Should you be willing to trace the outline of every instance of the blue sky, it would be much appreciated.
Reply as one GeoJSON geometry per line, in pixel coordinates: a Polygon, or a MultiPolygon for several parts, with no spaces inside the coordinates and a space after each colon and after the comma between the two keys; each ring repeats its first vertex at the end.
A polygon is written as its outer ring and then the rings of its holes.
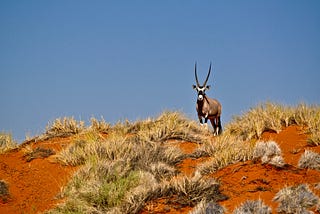
{"type": "Polygon", "coordinates": [[[238,115],[261,102],[270,101],[293,105],[303,102],[310,104],[320,104],[320,1],[315,0],[301,1],[292,0],[196,1],[181,0],[149,1],[106,1],[60,0],[54,1],[44,0],[17,1],[1,0],[0,7],[0,131],[12,133],[16,140],[21,141],[28,135],[34,136],[43,133],[47,124],[58,117],[71,116],[78,120],[88,121],[91,117],[104,118],[107,122],[114,123],[120,120],[128,119],[132,121],[156,116],[165,110],[180,110],[191,118],[196,119],[195,105],[196,95],[191,86],[194,82],[194,64],[197,60],[199,78],[203,81],[207,73],[210,61],[214,64],[209,83],[213,86],[207,94],[220,100],[223,106],[222,123],[229,122],[233,115],[238,115]]]}

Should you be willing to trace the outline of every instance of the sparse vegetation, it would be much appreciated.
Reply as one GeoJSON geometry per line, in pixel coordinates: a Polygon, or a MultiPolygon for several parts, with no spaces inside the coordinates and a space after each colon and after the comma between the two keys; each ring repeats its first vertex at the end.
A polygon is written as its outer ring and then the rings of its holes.
{"type": "Polygon", "coordinates": [[[306,168],[320,170],[320,154],[308,150],[307,149],[301,157],[298,163],[298,167],[301,168],[306,168]]]}
{"type": "Polygon", "coordinates": [[[300,185],[296,186],[287,187],[281,190],[277,193],[273,199],[275,201],[280,203],[277,209],[278,213],[311,213],[307,210],[313,207],[319,203],[319,198],[311,191],[307,185],[303,184],[300,185]]]}
{"type": "Polygon", "coordinates": [[[0,133],[0,154],[15,148],[17,147],[17,143],[12,139],[12,135],[10,134],[4,133],[0,133]]]}
{"type": "Polygon", "coordinates": [[[162,196],[175,197],[175,202],[184,205],[195,205],[203,199],[207,197],[217,200],[221,197],[218,190],[219,184],[215,181],[203,179],[199,177],[190,178],[186,177],[174,177],[177,173],[176,164],[180,162],[185,156],[177,147],[168,146],[165,141],[170,139],[189,140],[204,142],[208,140],[210,136],[207,132],[199,127],[193,122],[187,119],[179,113],[175,112],[166,112],[154,120],[150,119],[133,123],[125,122],[123,125],[119,123],[109,129],[108,136],[106,139],[102,138],[99,133],[93,130],[81,134],[81,139],[76,139],[75,143],[56,155],[57,160],[63,164],[72,165],[83,165],[79,171],[63,194],[68,197],[72,195],[72,200],[68,200],[65,205],[56,210],[59,214],[60,210],[67,211],[103,212],[120,211],[123,213],[134,213],[141,209],[146,201],[162,196]],[[122,185],[122,192],[115,202],[109,203],[114,200],[109,197],[111,184],[106,179],[107,174],[117,180],[109,180],[113,183],[118,183],[122,185]],[[134,182],[124,186],[126,178],[132,180],[131,173],[134,173],[138,182],[134,182]],[[148,181],[140,182],[148,176],[148,181]],[[74,203],[75,199],[82,203],[74,203]],[[74,204],[78,204],[77,208],[74,204]],[[91,200],[95,198],[98,200],[91,200]]]}
{"type": "Polygon", "coordinates": [[[243,203],[237,208],[234,210],[233,214],[270,214],[272,213],[272,209],[266,205],[264,204],[262,200],[257,200],[251,201],[253,200],[248,200],[243,203]]]}
{"type": "MultiPolygon", "coordinates": [[[[216,202],[227,198],[219,191],[220,183],[209,175],[220,169],[238,162],[250,160],[261,160],[262,164],[271,164],[281,168],[285,165],[279,145],[275,141],[261,142],[259,139],[264,131],[280,132],[284,127],[295,124],[303,127],[302,131],[309,135],[308,144],[314,146],[319,145],[320,121],[320,108],[316,106],[309,106],[302,104],[295,107],[291,107],[270,103],[265,103],[251,109],[243,115],[236,117],[226,126],[222,135],[213,138],[211,133],[201,127],[198,123],[187,118],[179,112],[165,112],[157,117],[135,122],[125,121],[110,126],[104,119],[98,120],[92,117],[90,126],[86,128],[83,121],[77,121],[72,118],[60,118],[49,124],[43,138],[62,137],[73,135],[71,144],[54,156],[58,162],[64,165],[78,166],[79,168],[68,185],[61,193],[61,197],[66,198],[63,203],[49,213],[138,213],[149,201],[161,198],[166,198],[174,204],[195,207],[190,213],[223,213],[227,211],[216,202]],[[202,158],[207,157],[207,161],[197,166],[193,177],[188,177],[180,174],[176,165],[186,158],[202,158]],[[171,139],[199,143],[198,149],[191,154],[185,154],[177,147],[171,145],[167,142],[171,139]]],[[[294,187],[289,187],[279,191],[274,200],[280,203],[278,211],[292,213],[304,211],[315,205],[319,200],[305,185],[294,187]]],[[[233,213],[271,213],[271,209],[260,200],[246,201],[237,208],[233,213]]],[[[307,150],[298,163],[300,168],[320,169],[319,155],[307,150]]],[[[38,147],[34,148],[28,145],[23,145],[26,161],[52,155],[54,151],[38,147]]],[[[5,142],[0,134],[1,145],[5,142]]]]}

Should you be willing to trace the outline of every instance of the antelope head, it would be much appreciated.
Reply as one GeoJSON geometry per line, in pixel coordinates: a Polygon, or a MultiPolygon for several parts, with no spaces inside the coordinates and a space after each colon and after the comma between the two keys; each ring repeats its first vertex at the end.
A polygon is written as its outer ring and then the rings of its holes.
{"type": "Polygon", "coordinates": [[[196,85],[193,85],[193,89],[195,89],[197,91],[198,97],[197,96],[198,101],[202,101],[204,99],[205,95],[205,91],[210,89],[210,85],[206,85],[209,77],[210,76],[211,68],[211,62],[210,65],[209,70],[205,81],[204,81],[203,85],[200,85],[198,80],[197,73],[197,65],[195,62],[195,75],[196,85]]]}

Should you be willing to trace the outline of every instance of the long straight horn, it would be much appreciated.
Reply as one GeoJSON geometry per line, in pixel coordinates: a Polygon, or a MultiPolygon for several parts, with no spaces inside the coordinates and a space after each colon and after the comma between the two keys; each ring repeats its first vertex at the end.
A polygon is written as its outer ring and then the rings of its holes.
{"type": "Polygon", "coordinates": [[[197,86],[200,87],[200,86],[197,75],[197,70],[196,66],[197,68],[197,63],[195,63],[195,77],[197,86]]]}
{"type": "Polygon", "coordinates": [[[210,64],[209,71],[205,81],[203,85],[204,86],[206,86],[208,80],[210,75],[211,69],[211,62],[210,64]]]}

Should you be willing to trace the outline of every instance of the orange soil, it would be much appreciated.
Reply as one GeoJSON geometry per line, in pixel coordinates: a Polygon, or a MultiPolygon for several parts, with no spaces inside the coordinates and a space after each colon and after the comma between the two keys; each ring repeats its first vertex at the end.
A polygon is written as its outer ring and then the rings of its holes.
{"type": "MultiPolygon", "coordinates": [[[[8,214],[15,213],[39,213],[54,207],[58,203],[62,201],[57,198],[59,194],[68,181],[76,168],[72,167],[62,166],[61,164],[55,163],[51,157],[45,158],[37,158],[27,163],[23,149],[20,148],[0,155],[0,179],[5,181],[9,187],[9,199],[5,202],[0,200],[0,213],[4,213],[8,214]]],[[[28,144],[33,148],[41,147],[46,149],[50,148],[56,152],[60,151],[65,146],[71,142],[71,138],[55,138],[50,140],[28,144]]]]}
{"type": "MultiPolygon", "coordinates": [[[[222,169],[208,176],[217,178],[221,183],[221,192],[230,198],[220,202],[230,213],[243,202],[249,199],[262,199],[267,205],[271,206],[275,214],[278,204],[271,200],[279,190],[287,186],[304,183],[308,183],[313,191],[320,197],[320,190],[313,188],[315,184],[320,183],[320,172],[315,170],[298,169],[297,164],[300,157],[306,148],[320,153],[320,146],[316,147],[308,147],[306,140],[307,136],[303,134],[302,129],[296,126],[290,126],[278,134],[268,132],[263,134],[262,140],[273,140],[277,142],[281,148],[285,162],[290,165],[284,169],[278,169],[269,165],[264,165],[250,161],[234,164],[222,169]]],[[[44,158],[37,158],[28,163],[21,148],[7,153],[0,155],[0,179],[4,180],[9,186],[10,197],[7,202],[0,201],[0,213],[40,213],[52,208],[61,201],[57,197],[70,178],[77,168],[64,166],[54,162],[52,157],[44,158]]],[[[173,198],[160,198],[147,203],[141,213],[188,213],[192,208],[182,206],[173,202],[173,198]]],[[[50,148],[57,152],[74,140],[71,136],[67,138],[56,138],[45,141],[29,144],[34,148],[50,148]]],[[[192,176],[197,165],[207,161],[207,158],[198,158],[200,159],[187,158],[178,165],[180,171],[180,175],[192,176]]],[[[174,146],[179,146],[184,153],[189,154],[193,153],[199,145],[191,142],[183,142],[171,141],[170,144],[174,146]]]]}

